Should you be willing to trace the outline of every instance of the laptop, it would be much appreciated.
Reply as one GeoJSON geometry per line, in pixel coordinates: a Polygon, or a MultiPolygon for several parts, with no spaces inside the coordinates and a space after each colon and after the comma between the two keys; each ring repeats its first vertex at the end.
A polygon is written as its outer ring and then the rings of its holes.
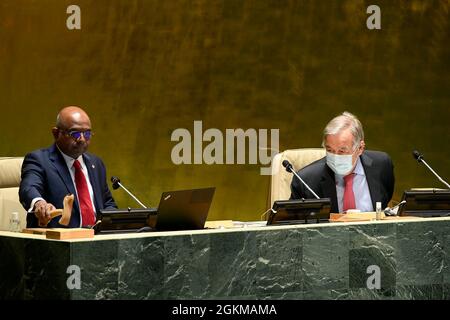
{"type": "Polygon", "coordinates": [[[120,209],[110,209],[100,210],[98,219],[102,223],[98,223],[94,228],[96,234],[104,234],[130,232],[159,231],[192,230],[204,229],[204,227],[215,190],[215,187],[164,192],[162,193],[158,208],[120,209]]]}
{"type": "Polygon", "coordinates": [[[210,187],[208,188],[163,192],[158,207],[156,221],[149,226],[157,231],[180,230],[190,230],[203,229],[208,215],[209,210],[215,190],[215,187],[210,187]]]}

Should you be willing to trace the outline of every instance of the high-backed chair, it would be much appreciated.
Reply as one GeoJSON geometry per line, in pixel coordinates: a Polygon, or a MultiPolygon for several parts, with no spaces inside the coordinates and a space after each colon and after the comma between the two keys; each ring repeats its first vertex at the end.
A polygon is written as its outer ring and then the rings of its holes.
{"type": "Polygon", "coordinates": [[[21,228],[26,228],[26,212],[20,202],[18,193],[21,176],[21,168],[23,160],[23,157],[0,157],[0,230],[9,230],[11,212],[18,212],[19,214],[21,228]]]}
{"type": "Polygon", "coordinates": [[[282,165],[283,160],[288,160],[292,165],[294,170],[297,171],[311,163],[325,156],[326,154],[325,149],[321,148],[304,148],[302,149],[294,149],[286,150],[278,154],[273,158],[272,163],[271,187],[270,206],[272,206],[275,200],[286,200],[290,198],[291,193],[290,186],[294,175],[286,170],[282,165]]]}

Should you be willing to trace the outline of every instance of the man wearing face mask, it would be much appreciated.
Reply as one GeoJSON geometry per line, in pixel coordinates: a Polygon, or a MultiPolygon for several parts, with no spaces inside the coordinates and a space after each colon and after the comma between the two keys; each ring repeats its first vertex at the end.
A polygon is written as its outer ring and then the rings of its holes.
{"type": "MultiPolygon", "coordinates": [[[[364,133],[360,122],[352,113],[345,112],[330,121],[324,129],[322,146],[326,149],[326,157],[318,160],[305,167],[298,172],[299,176],[306,182],[320,198],[331,198],[331,212],[343,212],[354,209],[364,212],[374,211],[376,202],[381,202],[384,209],[387,206],[393,195],[395,181],[392,162],[388,154],[382,152],[365,150],[364,133]]],[[[294,176],[291,185],[291,199],[314,198],[313,194],[294,176]]]]}
{"type": "Polygon", "coordinates": [[[71,106],[62,109],[57,116],[56,126],[51,130],[56,142],[48,148],[37,150],[26,155],[23,162],[19,195],[21,203],[28,212],[27,219],[27,227],[63,227],[58,223],[59,217],[51,219],[50,212],[56,208],[62,209],[64,197],[68,194],[74,194],[75,198],[69,227],[90,227],[96,223],[96,212],[102,209],[117,207],[106,182],[106,171],[102,160],[94,155],[86,152],[92,138],[91,123],[89,118],[85,111],[78,107],[71,106]]]}

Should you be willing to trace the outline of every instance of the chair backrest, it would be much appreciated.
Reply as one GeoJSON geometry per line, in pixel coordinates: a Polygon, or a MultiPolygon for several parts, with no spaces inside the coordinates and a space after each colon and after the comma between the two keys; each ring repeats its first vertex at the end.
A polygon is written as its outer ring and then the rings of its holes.
{"type": "Polygon", "coordinates": [[[12,212],[18,212],[22,229],[26,227],[26,212],[20,202],[18,193],[21,176],[21,168],[23,160],[23,157],[0,157],[0,230],[9,230],[10,218],[12,212]]]}
{"type": "Polygon", "coordinates": [[[311,163],[322,158],[326,155],[325,149],[321,148],[304,148],[302,149],[294,149],[286,150],[274,156],[272,163],[271,188],[270,206],[272,206],[275,200],[286,200],[290,198],[291,192],[290,187],[292,180],[293,174],[287,171],[282,165],[283,160],[288,160],[292,165],[295,171],[299,170],[311,163]]]}

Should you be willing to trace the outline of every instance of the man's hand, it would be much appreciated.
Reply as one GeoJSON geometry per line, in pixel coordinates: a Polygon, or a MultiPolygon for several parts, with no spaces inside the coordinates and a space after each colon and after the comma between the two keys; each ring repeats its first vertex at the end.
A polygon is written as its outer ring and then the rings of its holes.
{"type": "Polygon", "coordinates": [[[56,209],[54,205],[50,203],[48,203],[44,200],[40,200],[35,203],[34,209],[35,215],[38,218],[40,227],[45,227],[51,219],[51,217],[50,212],[56,209]]]}

